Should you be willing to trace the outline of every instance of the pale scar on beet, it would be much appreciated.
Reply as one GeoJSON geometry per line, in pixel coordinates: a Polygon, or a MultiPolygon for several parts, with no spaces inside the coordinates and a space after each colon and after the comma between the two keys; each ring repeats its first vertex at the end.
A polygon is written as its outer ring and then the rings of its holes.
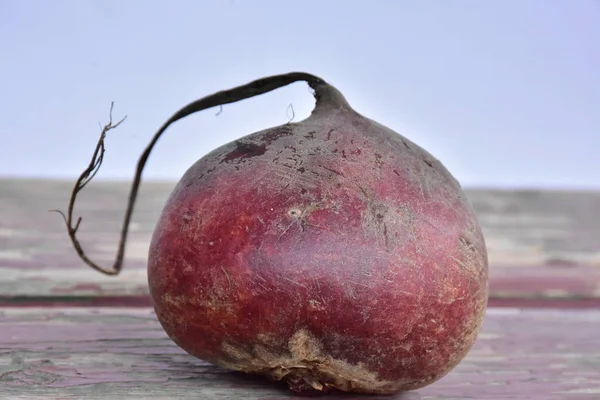
{"type": "Polygon", "coordinates": [[[412,141],[353,110],[341,93],[322,79],[306,73],[290,73],[261,79],[199,99],[177,112],[158,131],[140,158],[131,191],[115,264],[105,269],[88,259],[75,235],[81,220],[72,217],[76,195],[94,175],[102,163],[105,135],[116,126],[110,122],[103,131],[91,161],[75,185],[65,220],[74,248],[86,264],[105,274],[118,275],[122,267],[129,224],[144,166],[153,147],[169,125],[195,112],[256,96],[302,79],[314,90],[316,105],[309,118],[251,134],[213,150],[189,168],[171,194],[154,229],[148,256],[148,283],[157,317],[168,336],[189,354],[219,366],[287,382],[292,391],[306,393],[337,391],[382,394],[417,389],[439,380],[463,360],[477,338],[488,300],[488,258],[480,225],[458,182],[440,161],[412,141]]]}

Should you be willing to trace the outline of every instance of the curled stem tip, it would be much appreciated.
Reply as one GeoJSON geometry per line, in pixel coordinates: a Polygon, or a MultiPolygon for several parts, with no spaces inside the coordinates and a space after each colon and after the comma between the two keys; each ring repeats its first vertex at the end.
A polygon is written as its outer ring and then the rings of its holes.
{"type": "Polygon", "coordinates": [[[67,227],[68,235],[78,255],[87,265],[96,270],[107,275],[118,275],[122,269],[128,232],[135,205],[143,171],[152,150],[159,139],[171,124],[194,113],[214,107],[236,102],[266,93],[298,81],[305,81],[315,91],[328,85],[323,79],[307,73],[299,72],[290,73],[265,77],[237,87],[215,93],[192,102],[180,109],[167,120],[154,135],[145,149],[139,157],[129,195],[115,260],[111,268],[106,268],[98,265],[89,258],[83,249],[77,237],[77,233],[82,221],[81,216],[74,221],[73,213],[75,202],[78,194],[95,176],[102,164],[105,148],[104,141],[107,133],[111,130],[116,128],[124,121],[126,117],[114,124],[112,118],[113,103],[111,103],[109,121],[103,128],[88,166],[81,174],[77,180],[72,191],[66,214],[59,210],[50,210],[61,214],[67,227]]]}

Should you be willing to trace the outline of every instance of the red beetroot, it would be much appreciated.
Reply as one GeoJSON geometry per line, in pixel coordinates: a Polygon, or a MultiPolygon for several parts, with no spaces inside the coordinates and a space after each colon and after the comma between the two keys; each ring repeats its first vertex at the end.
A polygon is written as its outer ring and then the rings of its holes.
{"type": "Polygon", "coordinates": [[[218,148],[195,163],[185,174],[168,200],[156,227],[149,250],[148,280],[157,316],[170,338],[191,355],[223,367],[286,381],[297,392],[337,390],[381,394],[420,388],[444,376],[464,358],[474,342],[484,315],[488,291],[487,253],[478,222],[459,185],[442,164],[419,146],[389,129],[355,112],[336,89],[320,80],[310,82],[318,102],[310,118],[258,132],[218,148]]]}

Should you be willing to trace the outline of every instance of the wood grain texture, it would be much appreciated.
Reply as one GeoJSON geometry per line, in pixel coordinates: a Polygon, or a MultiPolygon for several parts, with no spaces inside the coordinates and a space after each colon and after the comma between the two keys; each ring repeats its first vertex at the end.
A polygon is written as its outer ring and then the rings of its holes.
{"type": "MultiPolygon", "coordinates": [[[[296,398],[281,386],[209,365],[186,354],[168,339],[150,309],[104,308],[21,309],[13,308],[0,312],[0,398],[7,399],[214,399],[280,400],[296,398]]],[[[382,397],[361,396],[357,399],[495,399],[600,399],[600,310],[558,311],[540,310],[490,309],[487,314],[482,333],[468,357],[452,372],[441,380],[423,389],[400,396],[382,397]]],[[[342,397],[330,396],[325,398],[332,400],[342,397]]]]}
{"type": "MultiPolygon", "coordinates": [[[[489,251],[492,298],[600,298],[600,192],[505,191],[489,190],[468,190],[467,194],[481,221],[489,251]]],[[[142,186],[133,221],[124,271],[119,277],[106,277],[86,267],[77,257],[68,239],[61,217],[47,210],[55,208],[65,210],[73,182],[41,180],[0,179],[0,294],[6,298],[18,296],[141,296],[147,295],[146,268],[147,248],[155,223],[175,182],[145,182],[142,186]]],[[[109,267],[113,259],[130,183],[108,182],[94,182],[83,191],[75,213],[83,217],[79,238],[93,257],[109,267]]]]}

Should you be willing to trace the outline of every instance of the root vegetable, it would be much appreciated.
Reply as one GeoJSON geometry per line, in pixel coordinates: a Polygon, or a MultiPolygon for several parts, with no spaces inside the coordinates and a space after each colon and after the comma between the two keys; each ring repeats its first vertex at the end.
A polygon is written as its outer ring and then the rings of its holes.
{"type": "MultiPolygon", "coordinates": [[[[326,392],[334,390],[365,393],[384,394],[420,388],[442,378],[463,359],[475,341],[486,307],[488,292],[488,269],[486,248],[478,221],[458,182],[438,160],[410,140],[354,111],[339,91],[321,79],[308,74],[294,73],[262,79],[200,100],[181,110],[163,126],[140,160],[115,268],[107,271],[84,258],[89,265],[108,274],[117,274],[121,267],[128,224],[142,170],[153,145],[169,124],[196,111],[257,95],[298,80],[306,80],[314,90],[316,107],[308,119],[257,132],[220,147],[200,159],[184,174],[168,200],[155,229],[149,249],[148,282],[158,319],[173,342],[194,356],[220,366],[286,381],[295,392],[326,392]]],[[[80,255],[84,254],[75,237],[70,209],[67,219],[70,235],[80,255]]]]}

